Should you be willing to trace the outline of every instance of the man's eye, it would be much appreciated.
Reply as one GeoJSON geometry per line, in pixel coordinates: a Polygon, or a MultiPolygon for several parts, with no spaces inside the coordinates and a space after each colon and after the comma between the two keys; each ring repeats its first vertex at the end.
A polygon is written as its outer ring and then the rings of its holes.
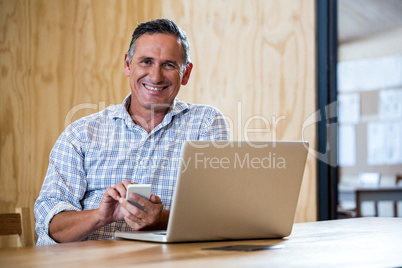
{"type": "Polygon", "coordinates": [[[164,68],[169,69],[175,69],[176,67],[174,64],[170,63],[165,63],[164,66],[164,68]]]}
{"type": "Polygon", "coordinates": [[[150,60],[143,60],[140,62],[142,65],[147,65],[145,66],[150,65],[152,64],[152,61],[150,60]]]}

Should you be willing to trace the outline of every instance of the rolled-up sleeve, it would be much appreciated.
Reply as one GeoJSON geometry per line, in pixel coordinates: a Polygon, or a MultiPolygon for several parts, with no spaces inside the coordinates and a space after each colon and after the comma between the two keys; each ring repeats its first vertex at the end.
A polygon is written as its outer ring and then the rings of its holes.
{"type": "Polygon", "coordinates": [[[74,135],[73,127],[68,127],[61,135],[55,144],[50,154],[48,170],[42,187],[39,196],[35,202],[34,211],[36,219],[35,229],[37,233],[38,237],[37,245],[55,244],[56,243],[49,235],[49,225],[53,217],[57,214],[63,211],[81,211],[82,207],[80,201],[86,192],[87,184],[84,167],[84,160],[81,143],[78,138],[74,135]]]}

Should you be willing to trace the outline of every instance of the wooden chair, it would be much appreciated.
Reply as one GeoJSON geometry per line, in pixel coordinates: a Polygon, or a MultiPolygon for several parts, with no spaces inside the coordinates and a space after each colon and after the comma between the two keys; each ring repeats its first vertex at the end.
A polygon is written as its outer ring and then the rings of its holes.
{"type": "Polygon", "coordinates": [[[0,214],[0,235],[19,235],[18,244],[19,247],[34,246],[34,236],[32,230],[32,223],[30,215],[30,212],[28,208],[16,208],[16,213],[8,213],[0,214]]]}
{"type": "MultiPolygon", "coordinates": [[[[362,187],[378,187],[380,184],[381,174],[377,172],[360,172],[358,176],[358,181],[357,188],[362,187]]],[[[357,207],[362,205],[358,203],[357,202],[355,208],[345,209],[340,205],[338,207],[338,217],[341,218],[349,218],[360,217],[363,215],[360,215],[360,209],[358,212],[357,207]]],[[[374,200],[374,217],[378,217],[379,213],[378,212],[378,202],[374,200]]]]}
{"type": "MultiPolygon", "coordinates": [[[[359,172],[358,183],[360,187],[377,187],[380,185],[380,181],[381,175],[379,172],[361,172],[360,174],[359,172]]],[[[374,216],[377,217],[378,217],[379,213],[378,206],[378,202],[376,201],[374,201],[374,212],[375,212],[374,216]]],[[[361,204],[356,204],[356,206],[361,206],[361,204]]],[[[361,215],[356,215],[357,217],[361,217],[361,215]]]]}
{"type": "MultiPolygon", "coordinates": [[[[402,183],[402,174],[397,174],[396,177],[395,183],[398,187],[400,183],[401,182],[402,183]]],[[[401,186],[402,186],[402,184],[401,183],[401,186]]]]}
{"type": "MultiPolygon", "coordinates": [[[[397,186],[402,186],[402,174],[398,174],[396,175],[395,184],[397,186]]],[[[393,207],[394,211],[394,217],[398,217],[398,201],[394,201],[393,207]]]]}

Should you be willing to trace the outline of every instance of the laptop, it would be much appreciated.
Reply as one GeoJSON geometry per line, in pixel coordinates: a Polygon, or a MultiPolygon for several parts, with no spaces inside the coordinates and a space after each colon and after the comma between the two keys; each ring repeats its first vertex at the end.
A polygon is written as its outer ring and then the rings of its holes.
{"type": "Polygon", "coordinates": [[[276,141],[270,142],[252,141],[186,141],[182,146],[180,165],[171,207],[167,231],[147,231],[115,232],[116,237],[126,239],[167,243],[182,242],[257,239],[272,238],[281,238],[290,235],[292,229],[308,151],[308,142],[294,141],[276,141]]]}

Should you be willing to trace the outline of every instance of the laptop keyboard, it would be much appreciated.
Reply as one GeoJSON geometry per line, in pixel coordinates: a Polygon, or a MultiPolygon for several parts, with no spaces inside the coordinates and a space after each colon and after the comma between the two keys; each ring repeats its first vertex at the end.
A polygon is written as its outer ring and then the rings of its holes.
{"type": "Polygon", "coordinates": [[[167,235],[167,232],[165,231],[163,232],[152,233],[155,235],[167,235]]]}

